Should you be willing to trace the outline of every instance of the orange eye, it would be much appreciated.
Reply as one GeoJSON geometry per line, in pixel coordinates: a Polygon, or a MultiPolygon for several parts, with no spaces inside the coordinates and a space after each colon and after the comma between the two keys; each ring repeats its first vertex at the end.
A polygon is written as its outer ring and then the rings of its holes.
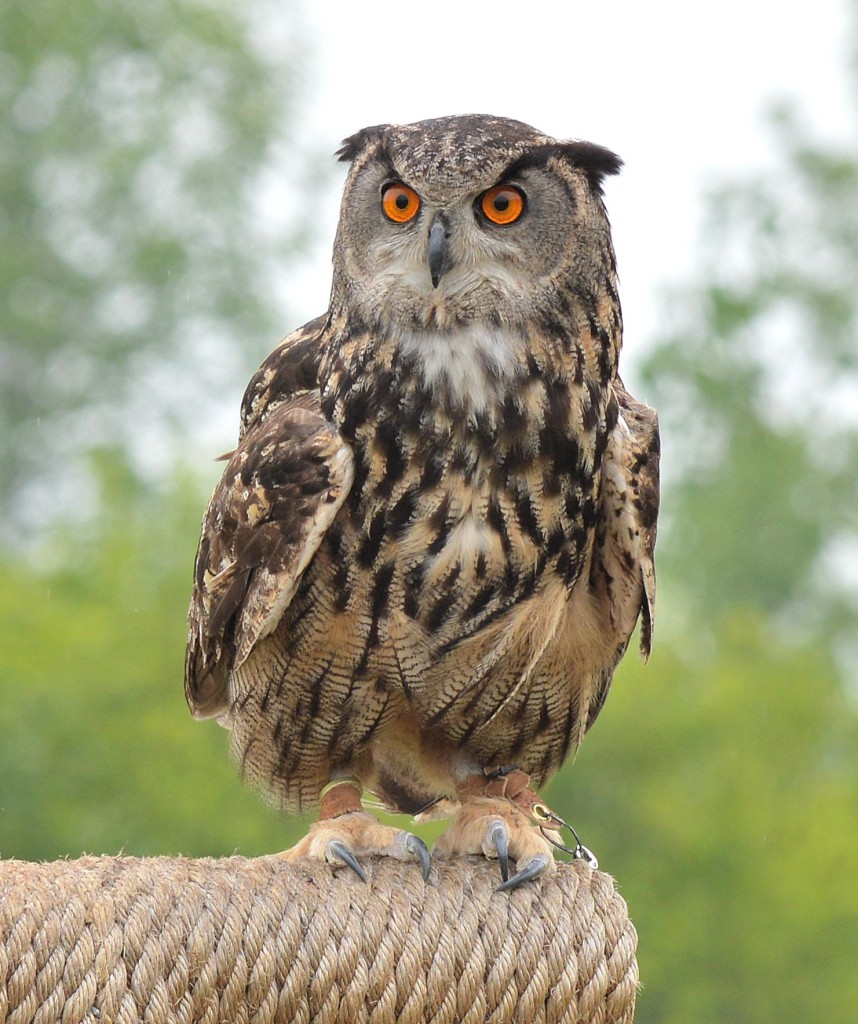
{"type": "Polygon", "coordinates": [[[385,215],[388,219],[396,223],[404,223],[413,219],[420,210],[420,198],[414,190],[402,183],[395,183],[387,186],[382,192],[382,208],[385,215]]]}
{"type": "Polygon", "coordinates": [[[525,201],[524,195],[519,189],[509,185],[498,185],[485,192],[479,199],[480,208],[485,217],[494,224],[503,225],[511,224],[520,218],[524,210],[525,201]]]}

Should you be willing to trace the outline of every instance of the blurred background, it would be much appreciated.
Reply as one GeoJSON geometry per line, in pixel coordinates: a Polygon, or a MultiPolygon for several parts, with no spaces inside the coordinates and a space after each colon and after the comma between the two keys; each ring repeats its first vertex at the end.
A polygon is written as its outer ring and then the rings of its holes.
{"type": "Polygon", "coordinates": [[[629,655],[596,730],[545,794],[617,878],[640,934],[639,1022],[845,1022],[858,1020],[858,26],[856,0],[820,0],[799,14],[767,0],[728,0],[710,9],[664,1],[474,6],[439,0],[429,8],[255,0],[76,0],[8,0],[0,6],[0,494],[0,856],[34,859],[97,853],[216,855],[268,853],[294,843],[306,823],[277,816],[239,785],[218,726],[192,722],[181,694],[185,620],[200,515],[219,470],[212,458],[234,446],[239,400],[250,374],[283,333],[324,309],[342,169],[329,157],[341,138],[367,124],[478,110],[518,117],[556,135],[585,137],[617,149],[628,165],[606,194],[615,229],[627,323],[624,375],[632,391],[660,409],[665,456],[656,649],[648,666],[629,655]]]}

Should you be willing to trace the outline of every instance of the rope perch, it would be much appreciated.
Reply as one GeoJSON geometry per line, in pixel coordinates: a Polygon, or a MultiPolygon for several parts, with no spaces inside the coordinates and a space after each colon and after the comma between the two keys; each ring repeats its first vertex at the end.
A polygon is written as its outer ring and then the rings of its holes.
{"type": "Polygon", "coordinates": [[[0,862],[0,1021],[10,1024],[163,1024],[281,1024],[423,1024],[512,1024],[631,1024],[637,987],[636,934],[610,877],[579,862],[559,865],[555,875],[508,893],[497,893],[498,867],[477,859],[434,859],[430,879],[425,884],[417,867],[386,858],[364,861],[368,882],[320,863],[288,864],[278,858],[205,860],[94,857],[50,863],[0,862]]]}

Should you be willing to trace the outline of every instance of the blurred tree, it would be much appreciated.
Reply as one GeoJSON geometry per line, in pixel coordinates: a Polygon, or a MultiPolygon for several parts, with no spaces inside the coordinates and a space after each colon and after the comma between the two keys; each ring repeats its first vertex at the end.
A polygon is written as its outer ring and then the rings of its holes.
{"type": "Polygon", "coordinates": [[[699,616],[708,618],[744,604],[776,615],[787,628],[846,634],[858,607],[858,186],[858,151],[837,151],[814,142],[810,129],[794,114],[782,109],[772,121],[777,143],[777,169],[756,180],[729,182],[710,197],[699,285],[673,294],[666,304],[675,317],[672,333],[657,344],[643,368],[648,396],[659,409],[665,442],[665,537],[659,566],[684,592],[699,616]]]}
{"type": "Polygon", "coordinates": [[[87,500],[80,455],[93,446],[116,444],[136,460],[170,465],[173,434],[210,432],[214,413],[229,388],[234,408],[250,370],[283,330],[284,317],[271,285],[276,262],[300,243],[304,230],[299,193],[305,195],[313,163],[303,153],[304,181],[299,180],[287,151],[299,47],[295,16],[285,4],[273,20],[262,1],[168,0],[63,3],[58,0],[9,0],[0,6],[0,230],[4,236],[0,273],[0,513],[14,514],[20,531],[61,510],[65,518],[87,500]],[[272,166],[292,185],[276,192],[272,166]]]}
{"type": "Polygon", "coordinates": [[[201,503],[199,478],[180,473],[158,490],[131,474],[120,452],[98,452],[95,477],[100,481],[99,511],[85,527],[57,533],[37,564],[12,561],[2,566],[0,613],[6,639],[0,647],[0,734],[13,740],[0,746],[0,856],[44,859],[92,853],[220,855],[272,852],[292,844],[304,830],[301,821],[276,817],[243,787],[227,754],[227,733],[212,723],[204,728],[189,716],[182,691],[182,669],[191,565],[201,503]]]}

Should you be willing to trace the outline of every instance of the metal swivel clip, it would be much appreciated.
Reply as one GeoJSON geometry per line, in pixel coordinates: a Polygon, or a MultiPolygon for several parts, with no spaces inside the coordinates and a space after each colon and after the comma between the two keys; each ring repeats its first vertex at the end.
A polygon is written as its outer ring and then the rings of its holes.
{"type": "Polygon", "coordinates": [[[538,823],[541,833],[553,846],[570,854],[575,860],[584,860],[593,870],[598,870],[598,859],[588,848],[583,845],[574,827],[560,817],[543,803],[534,803],[531,808],[531,813],[538,823]],[[552,836],[551,831],[558,832],[562,829],[567,829],[575,840],[575,847],[570,847],[552,836]]]}

